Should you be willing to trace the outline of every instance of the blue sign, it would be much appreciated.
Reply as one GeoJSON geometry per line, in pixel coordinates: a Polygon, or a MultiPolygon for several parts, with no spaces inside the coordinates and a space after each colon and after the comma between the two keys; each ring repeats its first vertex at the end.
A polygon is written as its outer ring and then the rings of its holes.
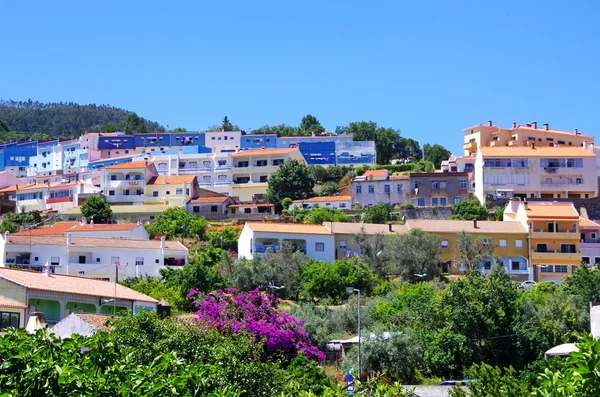
{"type": "Polygon", "coordinates": [[[348,395],[354,395],[355,393],[355,381],[354,377],[350,372],[350,370],[346,370],[345,380],[346,382],[346,391],[348,395]]]}

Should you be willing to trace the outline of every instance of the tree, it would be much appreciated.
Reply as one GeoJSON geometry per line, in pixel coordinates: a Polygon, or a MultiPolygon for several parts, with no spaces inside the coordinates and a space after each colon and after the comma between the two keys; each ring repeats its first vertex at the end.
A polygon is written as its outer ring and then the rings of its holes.
{"type": "Polygon", "coordinates": [[[86,217],[86,219],[95,223],[104,223],[112,217],[112,211],[109,203],[108,203],[102,198],[98,196],[92,196],[87,198],[84,203],[81,207],[81,214],[86,217]]]}
{"type": "Polygon", "coordinates": [[[187,129],[182,127],[177,127],[172,130],[172,132],[176,133],[187,132],[187,129]]]}
{"type": "Polygon", "coordinates": [[[0,231],[3,233],[7,232],[11,233],[15,233],[19,231],[19,227],[12,221],[8,219],[3,219],[1,223],[0,224],[0,231]]]}
{"type": "MultiPolygon", "coordinates": [[[[476,238],[472,235],[465,232],[466,231],[461,231],[456,242],[456,261],[464,266],[468,272],[478,269],[478,266],[488,260],[493,260],[494,246],[491,240],[482,236],[476,238]]],[[[492,263],[490,265],[492,266],[496,263],[492,263]]]]}
{"type": "Polygon", "coordinates": [[[325,358],[324,354],[311,344],[305,330],[301,328],[302,321],[277,309],[278,302],[273,295],[265,295],[257,291],[245,292],[239,292],[232,288],[218,292],[218,298],[208,294],[203,300],[197,301],[197,321],[203,330],[215,329],[226,334],[248,333],[258,342],[264,342],[265,352],[270,355],[277,354],[295,355],[301,352],[306,358],[320,360],[325,358]]]}
{"type": "Polygon", "coordinates": [[[431,161],[434,165],[436,169],[440,169],[441,165],[441,162],[446,160],[450,157],[451,153],[447,149],[442,146],[438,144],[431,145],[429,144],[425,144],[423,149],[425,161],[431,161]]]}
{"type": "Polygon", "coordinates": [[[9,126],[8,125],[4,120],[0,120],[0,132],[9,132],[10,130],[9,126]]]}
{"type": "Polygon", "coordinates": [[[227,116],[225,116],[222,123],[222,129],[225,131],[233,131],[233,125],[229,120],[227,116]]]}
{"type": "Polygon", "coordinates": [[[373,206],[368,207],[365,211],[364,220],[366,223],[370,223],[381,224],[388,222],[390,218],[391,209],[391,205],[381,202],[373,206]]]}
{"type": "Polygon", "coordinates": [[[308,134],[319,134],[326,130],[321,126],[321,125],[318,119],[314,116],[307,114],[302,119],[299,128],[301,130],[308,134]]]}
{"type": "Polygon", "coordinates": [[[139,133],[147,133],[147,128],[144,119],[140,118],[136,113],[130,113],[127,117],[123,124],[123,128],[124,132],[128,134],[139,133]]]}
{"type": "Polygon", "coordinates": [[[291,198],[287,197],[283,199],[281,203],[283,209],[285,210],[289,209],[290,205],[292,205],[293,201],[291,198]]]}
{"type": "Polygon", "coordinates": [[[451,220],[488,220],[489,212],[486,207],[481,204],[476,198],[471,200],[465,200],[458,203],[453,206],[451,220]]]}
{"type": "Polygon", "coordinates": [[[395,153],[395,148],[397,147],[397,143],[400,137],[398,131],[391,128],[378,127],[375,133],[375,142],[377,157],[377,164],[390,164],[390,160],[394,157],[395,153]]]}
{"type": "Polygon", "coordinates": [[[312,192],[314,185],[314,180],[310,168],[304,163],[297,160],[289,160],[282,165],[269,177],[268,186],[265,196],[266,201],[273,204],[280,205],[283,198],[288,197],[294,200],[299,200],[307,197],[310,192],[312,192]]]}
{"type": "Polygon", "coordinates": [[[395,148],[395,153],[399,159],[411,162],[415,160],[419,161],[422,157],[422,150],[418,142],[418,141],[408,138],[403,137],[399,137],[396,143],[395,148]]]}
{"type": "Polygon", "coordinates": [[[390,238],[384,252],[392,263],[391,266],[395,274],[399,275],[404,280],[411,282],[422,280],[430,280],[437,276],[439,272],[440,243],[436,236],[430,233],[426,233],[418,229],[412,229],[408,234],[396,235],[390,238]]]}
{"type": "Polygon", "coordinates": [[[197,217],[178,207],[171,207],[158,215],[154,224],[149,224],[145,225],[146,229],[151,236],[161,235],[168,239],[176,237],[185,238],[196,237],[202,240],[209,223],[202,217],[197,217]]]}
{"type": "Polygon", "coordinates": [[[589,302],[596,302],[600,301],[600,270],[597,268],[591,268],[587,265],[583,265],[578,267],[574,274],[569,277],[565,277],[561,286],[565,291],[571,295],[576,296],[579,308],[586,311],[589,309],[589,302]]]}
{"type": "Polygon", "coordinates": [[[339,186],[336,182],[330,181],[324,183],[320,186],[319,195],[322,196],[331,196],[338,192],[339,188],[339,186]]]}
{"type": "Polygon", "coordinates": [[[234,228],[230,227],[225,227],[219,230],[207,233],[206,237],[211,246],[215,248],[219,248],[231,251],[237,252],[238,246],[238,240],[239,234],[234,228]]]}
{"type": "Polygon", "coordinates": [[[353,141],[374,141],[375,139],[377,127],[377,123],[370,121],[369,122],[363,121],[358,122],[353,122],[349,124],[346,131],[348,134],[353,136],[353,141]]]}
{"type": "Polygon", "coordinates": [[[427,173],[434,172],[435,168],[432,162],[428,161],[419,161],[415,163],[413,168],[413,172],[423,173],[427,173]]]}
{"type": "Polygon", "coordinates": [[[360,232],[352,235],[352,240],[359,248],[360,254],[364,259],[364,260],[376,275],[385,279],[390,274],[389,261],[385,260],[385,256],[383,254],[386,243],[385,237],[381,234],[368,235],[362,227],[360,232]]]}

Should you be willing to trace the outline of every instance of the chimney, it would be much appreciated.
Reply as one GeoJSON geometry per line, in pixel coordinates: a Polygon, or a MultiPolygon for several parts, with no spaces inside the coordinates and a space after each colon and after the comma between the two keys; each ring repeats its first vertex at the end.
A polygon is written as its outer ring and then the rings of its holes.
{"type": "Polygon", "coordinates": [[[67,245],[71,245],[72,244],[72,240],[71,233],[67,233],[66,236],[66,243],[67,245]]]}
{"type": "Polygon", "coordinates": [[[574,131],[575,135],[579,135],[578,128],[574,128],[574,131]]]}
{"type": "Polygon", "coordinates": [[[492,120],[488,120],[488,126],[492,126],[493,125],[492,120]]]}
{"type": "Polygon", "coordinates": [[[46,277],[50,277],[51,275],[51,269],[49,261],[49,259],[48,258],[45,264],[44,264],[42,272],[46,277]]]}
{"type": "Polygon", "coordinates": [[[516,128],[516,122],[513,121],[512,123],[512,127],[513,129],[516,128]]]}
{"type": "Polygon", "coordinates": [[[389,228],[389,232],[392,233],[393,231],[393,227],[391,223],[388,224],[389,228]]]}
{"type": "Polygon", "coordinates": [[[532,128],[537,129],[537,123],[538,122],[534,121],[530,124],[532,124],[532,128]]]}
{"type": "Polygon", "coordinates": [[[10,234],[7,230],[4,235],[5,243],[6,243],[10,242],[10,234]]]}
{"type": "Polygon", "coordinates": [[[34,334],[38,329],[42,329],[48,326],[43,312],[31,312],[25,329],[28,334],[34,334]]]}
{"type": "Polygon", "coordinates": [[[584,140],[583,143],[583,149],[586,150],[588,149],[588,144],[586,140],[584,140]]]}
{"type": "Polygon", "coordinates": [[[84,225],[88,224],[87,223],[86,218],[85,216],[82,216],[81,220],[81,224],[84,225]]]}
{"type": "Polygon", "coordinates": [[[476,218],[474,221],[473,219],[473,226],[476,230],[478,227],[476,218]]]}
{"type": "Polygon", "coordinates": [[[160,248],[163,249],[165,249],[165,237],[163,236],[161,236],[160,244],[160,248]]]}
{"type": "Polygon", "coordinates": [[[545,130],[548,131],[549,129],[549,125],[548,123],[544,123],[543,125],[545,130]]]}

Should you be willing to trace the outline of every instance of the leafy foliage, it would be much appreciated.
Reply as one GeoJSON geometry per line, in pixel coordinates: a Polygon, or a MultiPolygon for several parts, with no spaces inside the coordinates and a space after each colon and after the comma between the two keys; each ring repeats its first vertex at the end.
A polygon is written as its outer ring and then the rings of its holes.
{"type": "Polygon", "coordinates": [[[296,200],[306,198],[312,190],[314,186],[314,180],[310,168],[305,164],[296,160],[290,160],[281,165],[269,178],[267,190],[265,194],[265,200],[273,204],[280,205],[282,200],[287,197],[296,200]]]}
{"type": "Polygon", "coordinates": [[[85,216],[88,221],[92,221],[92,219],[94,223],[104,223],[108,219],[112,218],[112,211],[109,203],[106,202],[102,197],[96,196],[92,196],[87,198],[81,207],[81,212],[83,216],[85,216]]]}
{"type": "Polygon", "coordinates": [[[156,219],[155,223],[144,225],[150,236],[161,235],[168,239],[176,237],[180,237],[185,238],[194,237],[202,239],[208,226],[208,221],[202,217],[197,217],[178,207],[171,207],[159,214],[156,219]]]}
{"type": "MultiPolygon", "coordinates": [[[[324,360],[324,354],[311,344],[306,331],[301,326],[302,322],[292,316],[277,310],[277,301],[274,296],[261,294],[257,290],[248,292],[239,292],[231,288],[223,291],[219,291],[217,297],[209,295],[197,303],[197,322],[203,330],[215,329],[227,334],[234,334],[247,333],[253,336],[256,342],[264,342],[265,352],[270,355],[274,354],[295,355],[301,352],[308,359],[324,360]]],[[[189,293],[193,295],[197,292],[193,290],[189,293]]]]}
{"type": "Polygon", "coordinates": [[[212,247],[217,248],[221,248],[223,249],[237,252],[238,246],[238,241],[239,233],[234,228],[230,227],[225,227],[219,230],[207,233],[206,238],[212,247]]]}
{"type": "Polygon", "coordinates": [[[371,223],[380,224],[388,222],[392,208],[390,204],[384,203],[379,203],[375,205],[368,207],[365,211],[364,221],[367,223],[371,223]]]}
{"type": "Polygon", "coordinates": [[[319,193],[320,196],[331,196],[337,193],[339,189],[339,187],[338,183],[331,181],[329,181],[324,183],[320,186],[319,193]]]}
{"type": "Polygon", "coordinates": [[[403,280],[412,282],[415,281],[431,280],[438,275],[439,271],[438,267],[440,260],[440,246],[439,241],[436,236],[430,233],[426,233],[418,229],[413,229],[408,234],[396,235],[390,238],[387,245],[387,254],[392,263],[390,267],[394,274],[399,275],[403,280]]]}
{"type": "Polygon", "coordinates": [[[471,200],[465,200],[458,203],[453,206],[451,220],[488,220],[489,212],[486,207],[481,204],[476,198],[471,200]]]}
{"type": "Polygon", "coordinates": [[[434,167],[438,170],[441,166],[441,162],[448,159],[452,153],[442,146],[438,144],[431,145],[429,144],[425,144],[423,149],[424,153],[424,159],[433,163],[434,167]]]}
{"type": "Polygon", "coordinates": [[[475,237],[461,230],[456,241],[456,256],[455,260],[460,264],[464,265],[467,271],[471,271],[477,269],[479,265],[487,261],[493,261],[494,246],[490,239],[482,236],[475,237]]]}
{"type": "MultiPolygon", "coordinates": [[[[103,127],[111,123],[121,130],[126,130],[121,126],[133,113],[122,109],[106,105],[81,105],[74,103],[42,103],[30,100],[26,101],[9,101],[0,101],[0,119],[13,131],[28,133],[27,138],[38,139],[64,137],[74,137],[86,131],[102,131],[103,127]],[[31,135],[38,134],[39,138],[31,135]]],[[[163,127],[156,123],[138,117],[139,121],[137,127],[143,124],[145,129],[149,131],[164,131],[163,127]]]]}

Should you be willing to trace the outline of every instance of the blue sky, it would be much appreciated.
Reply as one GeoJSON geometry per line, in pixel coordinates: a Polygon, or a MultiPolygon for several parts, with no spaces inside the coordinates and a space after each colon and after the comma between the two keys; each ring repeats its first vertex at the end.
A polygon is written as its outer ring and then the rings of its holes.
{"type": "Polygon", "coordinates": [[[201,1],[3,2],[0,45],[3,61],[0,65],[0,98],[7,99],[109,104],[130,110],[166,126],[200,130],[220,122],[225,115],[245,130],[281,123],[297,125],[304,114],[313,113],[328,130],[353,121],[372,120],[383,126],[400,129],[403,135],[425,142],[440,143],[457,153],[462,149],[462,128],[491,120],[507,127],[512,121],[550,123],[551,128],[570,130],[576,127],[585,134],[595,135],[600,92],[600,24],[596,23],[600,5],[592,1],[557,2],[541,1],[306,1],[201,1]]]}

